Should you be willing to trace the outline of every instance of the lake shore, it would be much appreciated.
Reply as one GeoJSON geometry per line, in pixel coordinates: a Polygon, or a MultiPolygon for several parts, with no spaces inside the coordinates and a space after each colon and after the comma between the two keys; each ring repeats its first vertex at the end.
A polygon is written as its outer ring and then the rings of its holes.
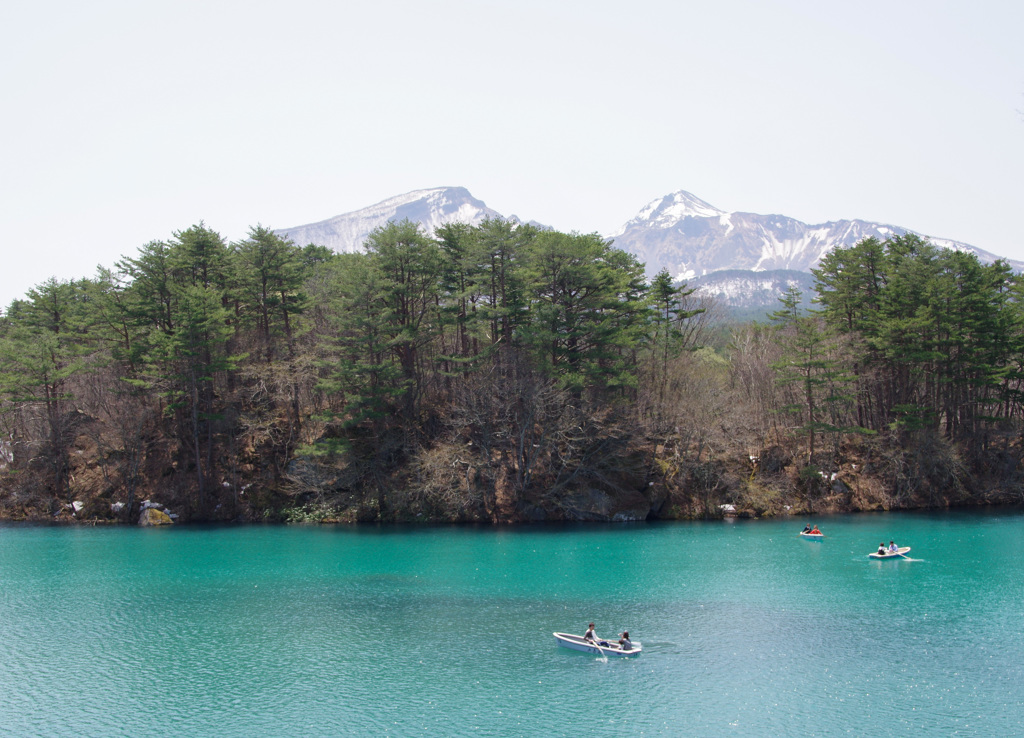
{"type": "Polygon", "coordinates": [[[497,456],[489,466],[472,466],[454,449],[427,456],[429,469],[421,457],[393,463],[375,478],[353,454],[330,457],[297,457],[288,464],[288,475],[275,482],[273,470],[256,464],[199,488],[195,471],[153,453],[131,484],[111,473],[108,464],[117,460],[84,435],[70,460],[68,488],[57,493],[49,483],[48,468],[31,466],[4,470],[0,478],[0,520],[86,524],[148,524],[200,522],[357,524],[362,523],[457,523],[511,525],[550,522],[594,522],[796,517],[869,511],[918,510],[1018,505],[1024,502],[1024,485],[1012,466],[1009,473],[985,467],[969,470],[951,451],[941,454],[864,442],[849,445],[827,469],[812,466],[777,445],[743,456],[731,453],[699,461],[668,445],[633,442],[616,455],[592,459],[571,474],[549,464],[534,464],[530,478],[518,476],[514,459],[497,456]]]}

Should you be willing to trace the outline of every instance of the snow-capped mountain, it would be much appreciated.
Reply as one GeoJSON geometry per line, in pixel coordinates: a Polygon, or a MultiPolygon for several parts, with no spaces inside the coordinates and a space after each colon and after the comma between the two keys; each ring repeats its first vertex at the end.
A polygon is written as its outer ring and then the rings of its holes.
{"type": "MultiPolygon", "coordinates": [[[[723,211],[684,191],[678,191],[651,202],[617,232],[610,235],[617,247],[637,255],[646,265],[648,275],[652,276],[665,267],[676,280],[688,280],[722,270],[791,270],[807,272],[828,252],[837,247],[849,247],[870,236],[881,240],[914,232],[905,228],[859,220],[846,220],[810,225],[786,216],[723,211]]],[[[967,244],[918,234],[937,246],[975,253],[983,263],[991,263],[1000,257],[967,244]]],[[[1024,269],[1024,262],[1008,261],[1015,270],[1024,269]]]]}
{"type": "Polygon", "coordinates": [[[791,288],[796,288],[802,295],[801,309],[813,308],[811,301],[814,294],[815,279],[811,273],[789,270],[752,271],[748,270],[721,270],[687,281],[687,287],[694,289],[696,295],[710,297],[722,310],[723,315],[736,319],[765,321],[771,313],[783,308],[779,298],[791,288]]]}
{"type": "Polygon", "coordinates": [[[713,296],[722,304],[731,307],[741,307],[749,305],[753,296],[769,304],[775,305],[778,296],[793,286],[806,294],[813,290],[814,278],[810,273],[791,270],[774,270],[762,271],[740,270],[723,270],[693,279],[688,285],[699,292],[713,296]]]}
{"type": "MultiPolygon", "coordinates": [[[[912,232],[905,228],[859,220],[846,220],[810,225],[786,216],[723,211],[685,191],[678,191],[651,202],[616,233],[606,236],[619,248],[636,255],[645,265],[650,277],[665,267],[676,280],[693,282],[700,277],[725,270],[762,272],[780,270],[809,272],[827,252],[838,246],[849,247],[870,236],[884,239],[912,232]]],[[[319,222],[275,231],[299,245],[314,243],[341,252],[361,251],[364,241],[372,230],[391,221],[409,220],[421,224],[428,235],[432,235],[438,226],[454,221],[476,225],[486,218],[504,217],[460,186],[417,190],[364,208],[319,222]]],[[[967,244],[924,236],[934,245],[975,253],[983,263],[990,263],[999,257],[967,244]]],[[[1024,271],[1024,262],[1007,261],[1015,270],[1024,271]]]]}
{"type": "Polygon", "coordinates": [[[437,227],[450,222],[461,222],[477,225],[486,218],[503,217],[461,187],[447,187],[418,190],[383,201],[371,206],[315,223],[277,230],[277,234],[300,245],[313,244],[326,246],[337,252],[353,252],[361,250],[364,240],[376,227],[406,219],[422,225],[427,235],[432,235],[437,227]]]}

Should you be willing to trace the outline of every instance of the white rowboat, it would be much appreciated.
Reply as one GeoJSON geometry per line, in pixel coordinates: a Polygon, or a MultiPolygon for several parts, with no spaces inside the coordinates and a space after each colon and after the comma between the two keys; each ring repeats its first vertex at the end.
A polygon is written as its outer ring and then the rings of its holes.
{"type": "Polygon", "coordinates": [[[876,552],[867,555],[871,558],[881,560],[886,559],[893,559],[906,558],[905,554],[911,550],[910,547],[900,547],[897,552],[887,552],[884,554],[880,554],[876,552]]]}
{"type": "Polygon", "coordinates": [[[616,641],[599,640],[597,644],[606,643],[608,645],[596,645],[592,642],[585,640],[583,636],[565,633],[555,632],[553,634],[560,646],[597,655],[624,657],[639,654],[642,650],[642,644],[637,641],[632,641],[632,648],[628,650],[623,650],[616,641]]]}

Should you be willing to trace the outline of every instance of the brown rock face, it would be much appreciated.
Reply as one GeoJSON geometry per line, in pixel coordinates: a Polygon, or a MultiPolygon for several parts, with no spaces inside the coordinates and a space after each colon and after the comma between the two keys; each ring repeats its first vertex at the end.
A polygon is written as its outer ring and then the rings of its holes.
{"type": "Polygon", "coordinates": [[[142,511],[139,521],[139,526],[147,526],[170,525],[174,523],[168,514],[155,508],[150,507],[142,511]]]}

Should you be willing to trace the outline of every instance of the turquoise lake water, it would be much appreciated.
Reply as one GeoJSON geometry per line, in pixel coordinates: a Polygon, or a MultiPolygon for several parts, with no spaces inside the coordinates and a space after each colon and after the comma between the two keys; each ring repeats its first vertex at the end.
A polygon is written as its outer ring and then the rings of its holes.
{"type": "Polygon", "coordinates": [[[517,528],[188,527],[165,529],[0,526],[0,734],[7,736],[520,736],[719,735],[987,736],[1024,734],[1024,514],[1001,512],[870,514],[816,518],[827,538],[818,544],[796,537],[805,520],[712,522],[517,528]],[[589,619],[604,638],[626,629],[645,647],[639,658],[607,660],[557,647],[551,631],[583,632],[589,619]],[[910,561],[871,561],[866,555],[891,538],[912,548],[910,561]]]}

